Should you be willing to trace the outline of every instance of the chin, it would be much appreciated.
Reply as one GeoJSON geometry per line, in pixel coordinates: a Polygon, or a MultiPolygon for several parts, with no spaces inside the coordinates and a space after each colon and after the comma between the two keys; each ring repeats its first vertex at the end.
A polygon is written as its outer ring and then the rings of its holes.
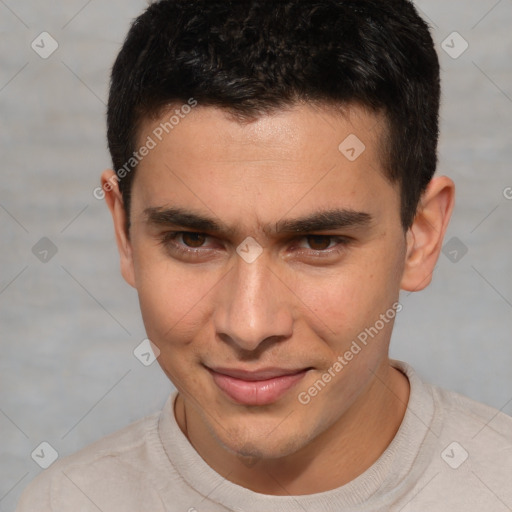
{"type": "Polygon", "coordinates": [[[250,461],[255,459],[260,460],[279,459],[296,453],[306,443],[291,439],[286,440],[280,439],[277,444],[268,440],[262,439],[260,439],[243,443],[237,444],[230,442],[229,445],[223,445],[227,450],[241,458],[246,458],[250,461]]]}
{"type": "Polygon", "coordinates": [[[245,428],[239,423],[235,426],[226,426],[225,430],[212,432],[217,441],[229,452],[240,457],[246,457],[250,459],[276,459],[288,456],[298,451],[309,442],[312,436],[302,431],[290,431],[291,428],[297,428],[297,422],[284,422],[278,426],[273,422],[265,426],[253,424],[245,428]],[[279,431],[280,427],[284,427],[284,423],[287,423],[286,428],[279,431]]]}

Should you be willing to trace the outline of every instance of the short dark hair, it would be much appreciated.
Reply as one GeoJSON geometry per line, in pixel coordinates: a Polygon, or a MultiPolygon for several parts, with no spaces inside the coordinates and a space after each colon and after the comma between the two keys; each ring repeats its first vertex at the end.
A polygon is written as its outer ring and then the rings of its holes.
{"type": "Polygon", "coordinates": [[[136,166],[133,158],[142,122],[158,115],[166,106],[189,102],[192,97],[199,105],[219,107],[243,118],[253,118],[302,102],[344,105],[358,104],[385,116],[386,128],[382,143],[385,174],[390,181],[400,185],[402,226],[407,229],[414,219],[419,199],[436,170],[440,95],[439,61],[428,26],[409,0],[161,0],[152,4],[133,23],[112,70],[107,117],[109,147],[129,220],[131,187],[136,166]],[[126,163],[132,161],[133,172],[126,172],[126,163]]]}

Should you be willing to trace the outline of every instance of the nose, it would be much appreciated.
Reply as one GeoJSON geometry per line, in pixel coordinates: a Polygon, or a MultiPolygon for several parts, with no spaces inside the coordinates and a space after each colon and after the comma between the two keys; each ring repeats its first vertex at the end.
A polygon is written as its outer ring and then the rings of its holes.
{"type": "Polygon", "coordinates": [[[278,276],[275,270],[271,270],[265,257],[261,256],[255,261],[249,264],[241,258],[237,258],[235,266],[227,276],[227,280],[223,285],[218,304],[214,314],[216,334],[225,341],[244,351],[253,351],[258,349],[262,343],[267,340],[280,341],[291,336],[293,325],[293,317],[290,300],[291,292],[278,276]]]}

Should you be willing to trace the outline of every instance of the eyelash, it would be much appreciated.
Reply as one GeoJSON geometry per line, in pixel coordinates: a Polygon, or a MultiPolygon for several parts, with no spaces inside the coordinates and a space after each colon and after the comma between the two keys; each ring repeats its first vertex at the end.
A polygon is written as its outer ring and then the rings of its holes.
{"type": "MultiPolygon", "coordinates": [[[[180,231],[171,231],[163,234],[162,238],[160,242],[167,250],[189,257],[195,258],[199,258],[203,256],[205,250],[212,250],[201,247],[197,248],[190,248],[175,241],[180,235],[201,235],[210,238],[207,234],[198,232],[180,231]]],[[[346,246],[350,243],[351,239],[347,237],[336,235],[311,234],[296,238],[299,240],[307,240],[308,237],[315,237],[329,239],[333,241],[337,241],[336,245],[327,249],[319,250],[299,248],[299,254],[303,254],[303,251],[307,251],[308,255],[316,258],[329,257],[341,253],[346,246]]]]}
{"type": "Polygon", "coordinates": [[[191,257],[200,257],[204,252],[203,248],[192,249],[194,248],[185,248],[187,247],[175,242],[176,238],[181,235],[190,234],[203,235],[203,233],[196,232],[180,231],[171,231],[164,234],[162,238],[161,243],[164,247],[172,252],[176,252],[183,255],[191,257]]]}

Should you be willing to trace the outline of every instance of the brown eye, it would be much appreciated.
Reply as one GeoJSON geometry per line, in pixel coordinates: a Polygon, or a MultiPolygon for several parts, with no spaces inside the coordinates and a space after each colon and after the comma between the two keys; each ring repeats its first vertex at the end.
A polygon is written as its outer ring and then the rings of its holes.
{"type": "Polygon", "coordinates": [[[330,247],[331,241],[331,237],[327,236],[319,235],[310,235],[306,237],[309,245],[311,249],[316,250],[324,250],[330,247]]]}
{"type": "Polygon", "coordinates": [[[206,239],[206,235],[199,233],[188,232],[186,233],[182,233],[182,239],[184,244],[189,247],[194,248],[198,248],[204,245],[206,239]]]}

